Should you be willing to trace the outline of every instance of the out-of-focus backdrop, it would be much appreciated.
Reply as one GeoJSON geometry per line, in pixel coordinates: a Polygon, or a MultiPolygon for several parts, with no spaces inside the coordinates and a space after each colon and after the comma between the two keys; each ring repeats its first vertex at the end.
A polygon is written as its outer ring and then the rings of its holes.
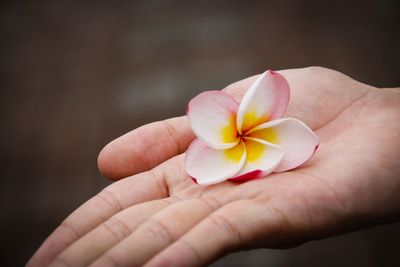
{"type": "MultiPolygon", "coordinates": [[[[140,125],[184,113],[187,101],[202,90],[222,88],[232,82],[266,70],[319,65],[339,70],[361,81],[380,87],[400,86],[400,0],[362,1],[320,1],[316,0],[244,1],[3,1],[0,5],[0,148],[1,177],[0,182],[0,266],[22,266],[38,246],[65,217],[82,203],[110,183],[98,173],[96,162],[98,152],[109,141],[140,125]]],[[[374,228],[307,244],[290,250],[264,250],[236,253],[214,263],[214,267],[235,266],[399,266],[400,223],[374,228]]]]}

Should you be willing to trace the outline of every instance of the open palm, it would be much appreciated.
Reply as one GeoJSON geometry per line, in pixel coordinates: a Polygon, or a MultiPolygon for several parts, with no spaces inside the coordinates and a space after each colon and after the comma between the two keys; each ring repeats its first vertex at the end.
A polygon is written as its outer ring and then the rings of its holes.
{"type": "MultiPolygon", "coordinates": [[[[114,183],[84,204],[67,218],[46,241],[28,263],[29,266],[143,266],[202,266],[231,251],[260,247],[285,247],[374,224],[397,220],[400,214],[400,168],[397,160],[400,155],[400,92],[389,89],[381,90],[358,82],[340,73],[326,69],[316,67],[303,69],[281,71],[290,84],[292,95],[286,116],[300,119],[312,128],[320,138],[321,144],[315,156],[303,166],[292,171],[273,174],[265,178],[241,183],[226,182],[210,186],[197,185],[185,173],[183,153],[194,138],[185,116],[142,126],[110,143],[99,156],[99,167],[104,174],[112,179],[123,179],[114,183]]],[[[225,91],[239,101],[256,77],[252,77],[228,86],[225,91]]]]}

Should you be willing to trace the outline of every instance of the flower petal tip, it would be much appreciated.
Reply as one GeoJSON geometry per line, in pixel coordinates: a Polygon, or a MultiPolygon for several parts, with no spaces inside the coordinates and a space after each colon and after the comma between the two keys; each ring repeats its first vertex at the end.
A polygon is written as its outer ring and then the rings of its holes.
{"type": "Polygon", "coordinates": [[[197,180],[193,177],[192,177],[189,175],[188,175],[191,180],[196,184],[198,184],[197,180]]]}
{"type": "Polygon", "coordinates": [[[241,134],[258,125],[274,119],[280,118],[285,112],[289,103],[290,93],[289,85],[285,78],[280,73],[269,70],[259,76],[256,80],[250,87],[244,96],[238,108],[237,122],[238,132],[241,134]]]}

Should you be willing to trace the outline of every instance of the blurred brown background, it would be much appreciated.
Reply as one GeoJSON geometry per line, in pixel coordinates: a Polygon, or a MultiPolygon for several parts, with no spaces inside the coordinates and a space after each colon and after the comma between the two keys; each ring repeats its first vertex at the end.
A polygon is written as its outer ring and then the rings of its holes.
{"type": "MultiPolygon", "coordinates": [[[[142,124],[184,113],[186,103],[193,96],[204,89],[219,89],[232,82],[265,70],[319,65],[339,70],[361,81],[380,87],[400,86],[400,0],[362,1],[288,1],[151,1],[9,1],[0,3],[0,81],[1,155],[0,205],[1,266],[22,266],[38,246],[63,219],[83,202],[110,183],[98,173],[96,163],[97,154],[105,144],[120,135],[142,124]]],[[[234,254],[214,263],[214,267],[233,266],[399,266],[400,223],[379,227],[307,244],[297,248],[283,251],[261,250],[234,254]]]]}

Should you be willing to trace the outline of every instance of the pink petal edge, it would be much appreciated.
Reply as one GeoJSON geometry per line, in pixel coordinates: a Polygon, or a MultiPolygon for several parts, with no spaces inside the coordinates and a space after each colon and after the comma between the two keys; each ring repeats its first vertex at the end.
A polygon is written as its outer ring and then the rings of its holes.
{"type": "MultiPolygon", "coordinates": [[[[221,131],[226,125],[232,117],[236,117],[237,110],[239,105],[233,97],[221,91],[213,90],[215,91],[206,91],[199,94],[190,100],[187,109],[187,116],[192,130],[197,137],[207,143],[211,147],[217,149],[226,149],[235,146],[239,140],[225,141],[221,140],[221,131]]],[[[232,127],[235,128],[235,123],[233,122],[232,127]]]]}
{"type": "Polygon", "coordinates": [[[279,73],[274,71],[270,70],[271,75],[275,76],[278,80],[276,81],[281,84],[276,87],[279,92],[277,97],[277,101],[275,102],[274,109],[270,118],[270,120],[272,120],[277,119],[282,117],[286,111],[289,103],[291,93],[290,91],[290,87],[285,77],[279,73]]]}
{"type": "Polygon", "coordinates": [[[261,170],[255,170],[241,175],[239,176],[233,177],[228,179],[229,181],[241,183],[244,182],[251,180],[262,178],[269,174],[263,174],[265,173],[261,170]]]}
{"type": "Polygon", "coordinates": [[[187,116],[190,110],[190,105],[194,98],[202,94],[213,93],[221,93],[227,96],[232,98],[233,102],[234,100],[239,107],[239,103],[230,95],[221,90],[206,90],[208,91],[204,91],[195,96],[191,99],[190,98],[189,102],[186,107],[186,114],[187,116]]]}

